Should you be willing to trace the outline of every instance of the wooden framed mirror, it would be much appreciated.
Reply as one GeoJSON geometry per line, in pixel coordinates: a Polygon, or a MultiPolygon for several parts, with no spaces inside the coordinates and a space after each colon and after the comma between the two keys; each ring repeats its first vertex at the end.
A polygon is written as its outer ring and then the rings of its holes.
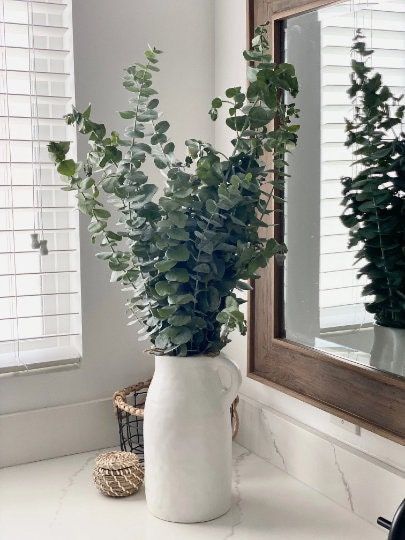
{"type": "Polygon", "coordinates": [[[274,260],[254,284],[249,303],[249,347],[248,376],[274,387],[401,444],[405,444],[405,342],[401,341],[403,334],[395,333],[393,338],[396,357],[387,359],[377,333],[374,317],[366,311],[362,289],[366,283],[358,278],[355,253],[347,248],[347,233],[340,221],[341,178],[353,161],[344,144],[345,119],[353,106],[347,95],[350,79],[352,38],[356,28],[362,28],[375,52],[373,69],[379,71],[395,95],[405,90],[405,1],[377,0],[371,3],[366,0],[249,0],[249,23],[251,36],[255,26],[268,21],[275,62],[287,61],[295,65],[300,86],[300,93],[296,101],[301,111],[299,143],[290,162],[286,212],[273,214],[275,227],[269,228],[279,240],[286,240],[289,251],[285,260],[274,260]]]}

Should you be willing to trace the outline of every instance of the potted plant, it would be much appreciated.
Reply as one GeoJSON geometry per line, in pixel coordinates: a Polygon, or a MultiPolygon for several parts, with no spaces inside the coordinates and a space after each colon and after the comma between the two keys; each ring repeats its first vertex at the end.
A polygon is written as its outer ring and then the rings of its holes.
{"type": "Polygon", "coordinates": [[[367,59],[372,59],[373,51],[367,48],[362,33],[358,29],[351,52],[358,54],[358,59],[352,59],[351,86],[348,91],[354,106],[354,118],[346,121],[347,139],[346,146],[353,147],[356,159],[353,164],[359,168],[358,175],[342,178],[345,211],[341,217],[342,223],[350,229],[349,247],[361,246],[355,258],[366,262],[357,275],[368,277],[368,282],[363,290],[363,295],[371,298],[366,305],[366,310],[374,315],[376,324],[371,359],[373,365],[396,372],[405,372],[405,249],[405,135],[402,129],[405,107],[402,103],[402,96],[396,98],[387,86],[383,84],[381,74],[369,67],[367,59]]]}
{"type": "Polygon", "coordinates": [[[112,272],[112,281],[120,281],[128,297],[126,305],[131,321],[140,323],[140,339],[149,341],[156,358],[155,374],[147,396],[144,421],[146,493],[148,507],[155,516],[171,521],[192,522],[212,519],[226,512],[231,505],[231,432],[229,409],[241,381],[240,372],[234,363],[219,354],[229,341],[229,333],[236,328],[245,335],[246,325],[240,306],[244,302],[235,291],[250,290],[249,280],[259,278],[258,272],[274,254],[284,252],[285,246],[265,236],[274,190],[284,184],[285,153],[296,143],[298,126],[291,122],[298,113],[293,103],[284,104],[283,94],[297,95],[298,87],[293,67],[288,64],[274,64],[270,56],[265,26],[255,31],[251,49],[244,52],[250,82],[246,93],[239,87],[226,89],[226,98],[214,98],[209,115],[216,121],[220,107],[229,106],[226,124],[235,132],[232,155],[225,156],[210,144],[196,139],[187,140],[188,156],[182,161],[175,157],[175,145],[169,138],[169,122],[159,117],[157,92],[152,85],[153,72],[158,71],[159,50],[151,48],[145,52],[145,63],[131,66],[125,70],[124,86],[131,94],[130,107],[119,115],[130,122],[122,137],[116,131],[107,136],[105,125],[92,121],[89,107],[83,113],[75,109],[65,117],[68,124],[75,124],[81,133],[88,135],[90,150],[83,164],[68,157],[68,142],[51,142],[48,147],[59,172],[66,181],[66,190],[76,190],[79,210],[91,218],[88,228],[94,242],[98,240],[104,249],[96,256],[107,262],[112,272]],[[150,158],[166,178],[162,194],[144,172],[143,165],[150,158]],[[259,160],[265,151],[272,152],[274,165],[272,172],[259,160]],[[120,215],[118,230],[109,226],[111,215],[107,203],[120,215]],[[218,376],[220,368],[229,372],[230,384],[225,389],[218,376]],[[267,127],[273,120],[274,130],[267,127]]]}

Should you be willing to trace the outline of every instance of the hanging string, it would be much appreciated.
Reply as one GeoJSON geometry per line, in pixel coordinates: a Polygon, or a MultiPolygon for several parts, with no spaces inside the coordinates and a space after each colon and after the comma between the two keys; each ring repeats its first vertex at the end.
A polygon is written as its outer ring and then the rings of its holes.
{"type": "MultiPolygon", "coordinates": [[[[371,6],[370,11],[370,49],[373,49],[373,9],[371,6]]],[[[371,62],[371,68],[373,68],[373,55],[371,55],[370,64],[371,62]]],[[[369,0],[366,1],[369,2],[369,0]]]]}
{"type": "MultiPolygon", "coordinates": [[[[37,78],[36,46],[35,41],[34,12],[32,0],[28,0],[27,8],[29,8],[28,21],[28,26],[31,32],[31,41],[29,45],[32,63],[33,83],[33,100],[30,98],[31,108],[31,119],[35,118],[35,124],[32,122],[32,132],[31,136],[33,145],[32,165],[33,175],[33,180],[35,183],[37,191],[37,207],[35,211],[37,214],[39,205],[38,226],[38,230],[40,230],[39,251],[40,257],[39,261],[41,301],[41,311],[43,314],[45,310],[44,301],[44,281],[42,255],[48,255],[47,242],[44,238],[43,213],[42,184],[41,154],[40,156],[41,148],[39,118],[37,78]],[[37,142],[36,148],[35,141],[37,142]]],[[[44,335],[46,332],[45,321],[42,316],[42,330],[44,335]]]]}
{"type": "Polygon", "coordinates": [[[15,223],[14,200],[14,185],[12,171],[11,138],[10,115],[9,90],[8,79],[8,59],[6,43],[6,29],[5,6],[5,0],[2,0],[2,37],[3,41],[2,45],[4,54],[4,75],[6,102],[7,144],[8,142],[8,171],[10,190],[11,214],[12,255],[14,271],[14,296],[15,326],[12,323],[12,333],[14,349],[18,364],[20,364],[20,340],[18,307],[17,282],[16,246],[15,223]],[[14,327],[17,334],[14,334],[14,327]]]}
{"type": "MultiPolygon", "coordinates": [[[[38,229],[40,230],[40,238],[39,243],[40,255],[48,255],[47,241],[44,237],[43,210],[42,176],[41,157],[41,148],[38,99],[37,80],[36,49],[34,29],[34,12],[32,0],[28,0],[27,6],[28,10],[28,26],[31,35],[29,47],[30,59],[30,88],[31,86],[31,74],[33,74],[34,81],[32,88],[30,100],[31,110],[32,152],[32,161],[33,179],[37,188],[37,209],[39,204],[38,229]],[[35,118],[35,126],[32,118],[35,118]],[[32,71],[31,68],[31,60],[32,62],[32,71]]],[[[41,272],[42,270],[42,261],[41,264],[41,272]]]]}
{"type": "Polygon", "coordinates": [[[32,165],[31,169],[32,175],[32,197],[33,219],[33,232],[31,235],[31,245],[32,249],[37,249],[40,247],[40,243],[38,239],[38,234],[36,230],[36,217],[37,211],[35,183],[34,164],[34,145],[33,132],[34,128],[33,123],[33,105],[32,98],[33,94],[32,77],[32,69],[31,46],[31,41],[33,38],[32,29],[29,23],[30,17],[29,6],[27,2],[27,20],[28,24],[27,26],[28,48],[28,63],[29,85],[30,118],[31,146],[32,165]]]}
{"type": "MultiPolygon", "coordinates": [[[[369,35],[370,37],[370,41],[369,48],[372,49],[373,41],[373,6],[375,2],[370,3],[369,0],[357,0],[358,3],[361,9],[361,14],[356,13],[359,10],[355,10],[354,17],[354,36],[360,28],[366,41],[369,35]],[[359,25],[361,16],[361,26],[359,25]]],[[[372,56],[365,59],[359,53],[355,53],[351,56],[359,61],[370,62],[372,68],[372,56]]],[[[362,318],[363,318],[359,325],[358,331],[362,330],[366,323],[367,311],[363,308],[362,318]]],[[[354,166],[354,174],[356,177],[359,173],[361,167],[359,163],[354,166]]],[[[357,158],[354,153],[358,146],[353,146],[352,162],[356,161],[357,158]]],[[[356,109],[359,105],[357,94],[354,100],[354,106],[356,109]]],[[[364,305],[361,300],[361,305],[364,305]]]]}
{"type": "MultiPolygon", "coordinates": [[[[356,0],[350,0],[350,8],[353,18],[353,41],[355,38],[357,33],[358,27],[358,8],[356,4],[356,0]]],[[[357,279],[354,274],[352,283],[354,288],[352,290],[352,302],[355,307],[356,304],[356,294],[358,290],[357,285],[357,279]]],[[[354,120],[357,104],[357,95],[352,101],[352,105],[350,111],[351,121],[355,121],[354,120]]],[[[356,59],[356,54],[351,48],[350,53],[350,67],[353,60],[356,59]]],[[[356,171],[357,167],[352,165],[349,174],[351,177],[358,173],[356,171]]],[[[353,318],[353,327],[355,327],[357,318],[356,314],[356,310],[354,309],[352,314],[353,318]]],[[[352,164],[355,160],[354,153],[354,147],[351,152],[351,160],[352,164]]],[[[357,332],[359,332],[363,324],[364,323],[360,323],[359,327],[357,328],[357,332]]],[[[358,353],[357,351],[355,355],[357,360],[358,353]]]]}

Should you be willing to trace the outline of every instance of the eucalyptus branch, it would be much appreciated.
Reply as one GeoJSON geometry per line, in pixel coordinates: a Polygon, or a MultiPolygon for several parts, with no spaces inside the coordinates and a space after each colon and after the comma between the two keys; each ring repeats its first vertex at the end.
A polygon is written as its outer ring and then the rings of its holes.
{"type": "Polygon", "coordinates": [[[151,48],[145,52],[146,63],[130,66],[125,72],[123,85],[134,96],[127,111],[120,112],[121,118],[132,121],[124,134],[131,140],[122,140],[115,131],[107,138],[105,126],[91,121],[89,108],[82,112],[75,109],[66,118],[68,123],[77,125],[79,131],[89,137],[90,150],[84,168],[88,178],[82,180],[74,176],[80,165],[68,157],[69,143],[50,143],[49,148],[59,173],[67,179],[69,189],[77,189],[80,194],[78,204],[80,209],[91,218],[89,229],[94,239],[99,236],[110,251],[98,254],[134,293],[127,303],[129,312],[138,317],[144,327],[142,339],[150,339],[154,352],[178,355],[216,354],[227,344],[229,332],[236,327],[244,335],[247,327],[236,291],[250,288],[243,280],[257,279],[257,273],[280,248],[276,241],[262,239],[259,232],[261,221],[257,216],[268,212],[268,202],[274,198],[274,187],[269,191],[267,204],[262,197],[266,176],[265,166],[259,161],[264,152],[272,152],[276,158],[275,175],[289,144],[295,144],[297,126],[290,125],[297,112],[293,104],[285,108],[281,103],[281,92],[288,92],[293,98],[299,90],[294,68],[288,64],[276,64],[271,61],[265,26],[256,29],[251,49],[243,53],[249,65],[251,82],[245,93],[238,87],[226,89],[226,99],[214,98],[210,114],[213,121],[218,117],[218,109],[225,104],[231,105],[226,123],[236,133],[230,157],[208,144],[193,138],[186,141],[189,154],[183,164],[174,157],[174,143],[168,140],[166,133],[170,126],[166,120],[159,121],[157,92],[152,85],[161,51],[151,48]],[[98,200],[100,189],[111,196],[107,202],[119,202],[120,221],[125,229],[121,234],[106,230],[109,213],[98,200]],[[157,169],[166,172],[167,182],[163,195],[156,201],[157,186],[151,183],[142,169],[149,153],[157,169]],[[269,122],[278,115],[284,121],[272,131],[268,131],[269,122]],[[127,251],[120,252],[116,246],[117,241],[127,242],[127,251]],[[92,179],[93,169],[103,177],[96,182],[92,179]],[[195,172],[185,170],[195,163],[195,172]],[[124,158],[121,149],[127,148],[124,158]]]}
{"type": "Polygon", "coordinates": [[[368,59],[372,57],[373,51],[367,49],[360,30],[355,37],[352,49],[359,54],[361,60],[352,60],[352,84],[347,93],[357,104],[353,121],[347,121],[347,147],[356,146],[355,155],[360,157],[354,162],[362,167],[355,177],[342,178],[345,211],[341,218],[343,224],[349,228],[349,248],[360,244],[361,248],[357,255],[357,260],[364,260],[366,264],[359,270],[359,276],[366,276],[369,280],[362,293],[372,299],[366,303],[366,310],[374,314],[377,323],[386,326],[405,328],[405,304],[403,300],[405,292],[405,277],[403,271],[405,263],[405,227],[402,210],[405,200],[405,165],[402,158],[405,141],[403,132],[397,134],[394,127],[403,124],[405,107],[383,83],[381,75],[366,64],[368,59]],[[397,109],[393,115],[391,107],[394,103],[397,109]]]}

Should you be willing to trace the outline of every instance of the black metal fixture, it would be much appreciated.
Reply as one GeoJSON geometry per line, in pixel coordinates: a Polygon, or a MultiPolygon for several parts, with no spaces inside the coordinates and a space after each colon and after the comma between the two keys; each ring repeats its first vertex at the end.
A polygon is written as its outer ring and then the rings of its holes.
{"type": "Polygon", "coordinates": [[[390,531],[388,536],[388,540],[405,540],[405,499],[404,499],[397,510],[392,521],[387,520],[386,518],[380,517],[377,519],[377,523],[381,526],[390,531]]]}

